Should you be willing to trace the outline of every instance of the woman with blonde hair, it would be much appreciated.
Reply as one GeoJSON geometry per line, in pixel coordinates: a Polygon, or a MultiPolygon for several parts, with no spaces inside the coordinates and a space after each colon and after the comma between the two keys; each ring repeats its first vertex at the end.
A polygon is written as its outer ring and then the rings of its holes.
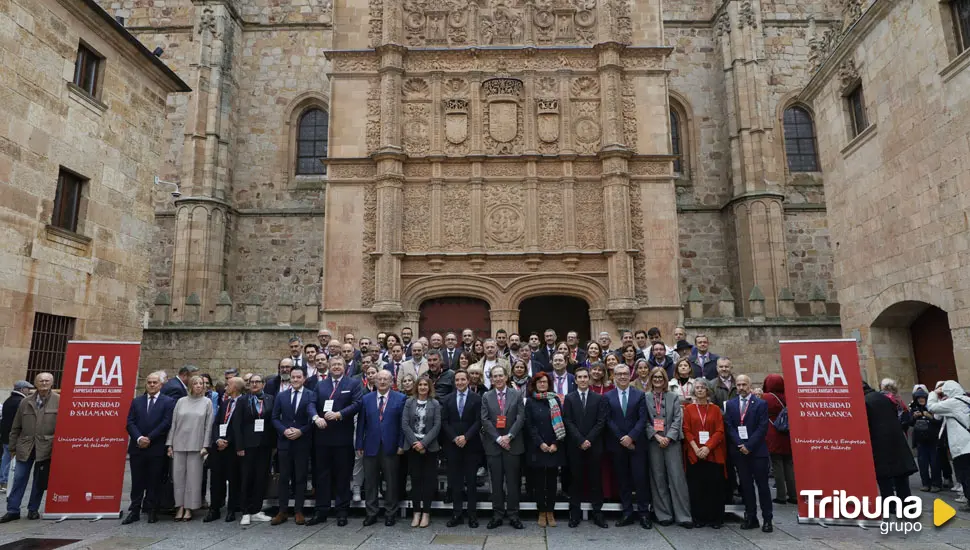
{"type": "Polygon", "coordinates": [[[650,387],[645,392],[646,407],[648,416],[645,426],[648,447],[650,488],[655,513],[660,525],[665,526],[673,524],[675,520],[680,526],[688,529],[693,527],[693,521],[691,517],[689,493],[683,467],[682,437],[683,409],[678,394],[668,391],[669,382],[666,371],[661,367],[654,367],[649,374],[650,387]]]}
{"type": "Polygon", "coordinates": [[[692,389],[693,402],[684,408],[683,425],[683,437],[687,450],[687,461],[686,472],[692,515],[695,527],[709,526],[717,530],[722,527],[727,477],[725,465],[727,453],[724,429],[724,421],[720,408],[709,400],[712,392],[707,382],[699,379],[692,389]]]}
{"type": "Polygon", "coordinates": [[[207,447],[211,439],[211,432],[214,414],[211,400],[205,396],[205,386],[201,376],[192,376],[188,382],[189,394],[179,399],[174,408],[171,428],[166,439],[167,453],[173,460],[173,468],[174,500],[177,510],[175,521],[191,521],[192,511],[202,507],[202,485],[203,463],[208,453],[207,447]]]}

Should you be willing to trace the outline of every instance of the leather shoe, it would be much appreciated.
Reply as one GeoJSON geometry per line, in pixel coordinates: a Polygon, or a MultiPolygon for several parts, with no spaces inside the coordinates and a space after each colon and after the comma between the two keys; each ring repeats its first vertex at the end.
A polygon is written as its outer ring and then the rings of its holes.
{"type": "Polygon", "coordinates": [[[152,523],[156,523],[157,521],[157,512],[153,510],[148,513],[148,518],[147,522],[151,524],[152,523]]]}
{"type": "Polygon", "coordinates": [[[363,526],[366,527],[376,524],[377,520],[377,516],[366,516],[363,521],[363,526]]]}
{"type": "Polygon", "coordinates": [[[446,526],[450,528],[452,528],[462,524],[463,520],[461,516],[453,516],[447,521],[446,526]]]}
{"type": "Polygon", "coordinates": [[[233,522],[236,520],[235,512],[231,511],[229,511],[225,517],[224,521],[228,523],[233,522]]]}
{"type": "Polygon", "coordinates": [[[649,517],[642,517],[640,521],[640,524],[643,529],[652,529],[652,523],[649,517]]]}
{"type": "Polygon", "coordinates": [[[139,521],[140,517],[139,513],[133,511],[128,513],[122,521],[122,525],[127,525],[139,521]]]}
{"type": "Polygon", "coordinates": [[[385,526],[390,527],[394,526],[396,522],[395,516],[391,515],[392,516],[388,516],[385,520],[385,526]]]}
{"type": "Polygon", "coordinates": [[[740,526],[740,530],[747,530],[756,529],[759,527],[759,523],[757,519],[751,518],[747,518],[740,526]]]}
{"type": "Polygon", "coordinates": [[[510,521],[510,525],[515,529],[519,530],[524,529],[524,526],[520,520],[516,518],[510,521]]]}
{"type": "Polygon", "coordinates": [[[203,520],[204,523],[212,522],[220,518],[219,509],[215,508],[210,508],[203,520]]]}
{"type": "Polygon", "coordinates": [[[683,528],[688,529],[692,529],[695,525],[691,522],[682,522],[678,524],[678,525],[683,528]]]}
{"type": "Polygon", "coordinates": [[[723,523],[715,523],[710,525],[711,528],[717,530],[721,529],[723,527],[723,523]]]}
{"type": "Polygon", "coordinates": [[[309,526],[325,523],[327,522],[327,517],[322,514],[315,514],[313,517],[306,521],[306,525],[309,526]]]}
{"type": "Polygon", "coordinates": [[[773,501],[772,502],[776,504],[783,505],[787,503],[786,499],[782,499],[776,498],[771,500],[773,501]]]}
{"type": "Polygon", "coordinates": [[[470,517],[468,523],[468,527],[471,528],[477,528],[479,527],[479,523],[476,517],[470,517]]]}
{"type": "Polygon", "coordinates": [[[27,519],[30,520],[36,520],[40,519],[40,515],[38,511],[28,511],[28,514],[27,519]]]}
{"type": "Polygon", "coordinates": [[[287,515],[283,512],[277,513],[277,515],[273,517],[270,523],[272,526],[276,526],[286,522],[287,520],[287,515]]]}
{"type": "Polygon", "coordinates": [[[772,533],[773,529],[772,520],[768,519],[764,521],[761,530],[765,533],[772,533]]]}
{"type": "Polygon", "coordinates": [[[633,515],[628,515],[623,517],[615,523],[615,527],[621,527],[628,526],[634,524],[636,520],[633,515]]]}
{"type": "Polygon", "coordinates": [[[347,526],[348,522],[347,518],[342,517],[337,519],[337,525],[338,527],[342,527],[347,526]]]}
{"type": "Polygon", "coordinates": [[[608,525],[605,519],[601,513],[596,513],[593,517],[593,523],[597,526],[604,529],[608,528],[608,525]]]}
{"type": "Polygon", "coordinates": [[[503,525],[503,520],[498,518],[493,518],[493,519],[489,521],[486,527],[488,529],[494,529],[499,527],[503,525]]]}
{"type": "Polygon", "coordinates": [[[296,512],[294,515],[294,520],[297,525],[305,525],[306,521],[304,515],[300,512],[296,512]]]}
{"type": "Polygon", "coordinates": [[[569,520],[568,525],[569,528],[574,528],[578,527],[580,523],[580,519],[577,519],[573,518],[569,520]]]}
{"type": "Polygon", "coordinates": [[[15,514],[7,513],[0,517],[0,523],[6,523],[12,521],[19,520],[21,516],[19,515],[21,514],[15,514]]]}
{"type": "Polygon", "coordinates": [[[658,525],[666,527],[667,526],[673,525],[674,521],[673,519],[669,519],[671,520],[666,520],[658,521],[658,525]]]}

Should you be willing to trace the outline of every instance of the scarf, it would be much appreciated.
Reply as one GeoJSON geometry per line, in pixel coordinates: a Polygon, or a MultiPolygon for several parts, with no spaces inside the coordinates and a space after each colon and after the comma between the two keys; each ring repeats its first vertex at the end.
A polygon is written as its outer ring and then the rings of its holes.
{"type": "Polygon", "coordinates": [[[561,413],[556,394],[552,392],[545,392],[541,393],[534,393],[533,397],[539,400],[547,400],[549,404],[551,421],[554,432],[557,440],[563,440],[566,435],[566,430],[562,418],[561,413]]]}
{"type": "Polygon", "coordinates": [[[527,376],[521,377],[521,378],[513,376],[512,380],[514,385],[518,388],[522,388],[528,385],[530,378],[527,376]]]}

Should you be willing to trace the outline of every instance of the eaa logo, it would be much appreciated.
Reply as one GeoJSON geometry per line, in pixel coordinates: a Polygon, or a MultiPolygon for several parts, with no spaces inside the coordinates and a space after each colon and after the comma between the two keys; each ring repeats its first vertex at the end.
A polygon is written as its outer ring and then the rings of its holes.
{"type": "Polygon", "coordinates": [[[94,495],[90,492],[86,492],[88,493],[85,493],[85,500],[89,502],[92,500],[93,496],[94,495]]]}
{"type": "Polygon", "coordinates": [[[82,355],[78,357],[75,385],[80,386],[92,386],[96,385],[105,386],[123,386],[122,377],[122,366],[120,356],[114,356],[109,368],[106,356],[99,356],[96,363],[92,369],[89,364],[93,357],[88,355],[82,355]]]}
{"type": "Polygon", "coordinates": [[[810,368],[806,365],[803,365],[803,361],[808,362],[809,355],[794,355],[797,383],[798,386],[816,386],[820,385],[831,386],[837,385],[849,386],[839,359],[837,355],[833,354],[827,364],[823,357],[819,355],[814,356],[811,379],[805,378],[810,368]]]}

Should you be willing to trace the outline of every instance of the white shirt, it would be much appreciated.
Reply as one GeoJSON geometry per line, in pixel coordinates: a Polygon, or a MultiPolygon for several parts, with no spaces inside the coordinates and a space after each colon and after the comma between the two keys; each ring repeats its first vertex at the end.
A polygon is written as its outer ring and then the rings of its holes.
{"type": "Polygon", "coordinates": [[[301,401],[303,388],[302,387],[298,390],[292,390],[295,391],[296,395],[295,401],[292,401],[293,399],[292,394],[290,397],[291,401],[294,403],[294,410],[297,410],[299,406],[301,401]]]}
{"type": "Polygon", "coordinates": [[[485,359],[483,366],[483,381],[486,389],[491,389],[490,374],[490,369],[498,363],[497,359],[491,360],[485,359]]]}

